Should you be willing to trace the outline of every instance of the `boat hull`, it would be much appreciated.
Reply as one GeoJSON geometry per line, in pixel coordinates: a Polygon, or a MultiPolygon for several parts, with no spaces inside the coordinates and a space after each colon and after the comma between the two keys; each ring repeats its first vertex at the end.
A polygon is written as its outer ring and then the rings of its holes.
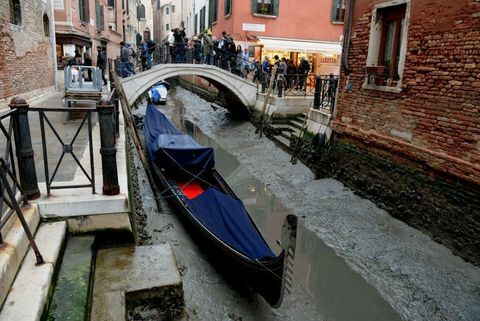
{"type": "MultiPolygon", "coordinates": [[[[160,168],[156,164],[151,163],[155,177],[156,183],[161,186],[162,190],[169,189],[168,202],[177,210],[190,233],[200,245],[202,249],[222,272],[239,278],[246,284],[260,294],[271,306],[276,307],[280,306],[283,298],[284,285],[285,255],[285,249],[276,258],[267,260],[257,261],[251,259],[234,249],[214,235],[197,220],[180,196],[181,192],[180,188],[165,176],[160,168]]],[[[218,172],[214,171],[212,176],[217,180],[218,188],[222,188],[225,193],[236,197],[218,172]]]]}

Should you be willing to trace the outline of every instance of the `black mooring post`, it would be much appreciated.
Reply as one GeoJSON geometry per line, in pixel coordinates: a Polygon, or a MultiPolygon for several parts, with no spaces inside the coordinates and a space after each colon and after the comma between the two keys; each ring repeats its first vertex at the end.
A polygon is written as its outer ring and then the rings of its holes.
{"type": "Polygon", "coordinates": [[[322,81],[320,77],[316,75],[315,80],[315,86],[314,99],[313,108],[315,109],[319,109],[320,105],[321,81],[322,81]]]}
{"type": "Polygon", "coordinates": [[[28,111],[29,105],[23,97],[15,96],[10,102],[9,107],[16,110],[13,116],[13,126],[14,136],[18,166],[20,183],[22,189],[29,200],[36,199],[40,196],[37,179],[34,158],[34,152],[32,146],[28,115],[28,111]]]}
{"type": "Polygon", "coordinates": [[[113,104],[109,100],[102,98],[97,104],[97,107],[99,118],[101,145],[100,152],[102,156],[103,194],[108,195],[115,195],[119,194],[119,189],[117,169],[116,158],[115,135],[114,112],[113,104]]]}

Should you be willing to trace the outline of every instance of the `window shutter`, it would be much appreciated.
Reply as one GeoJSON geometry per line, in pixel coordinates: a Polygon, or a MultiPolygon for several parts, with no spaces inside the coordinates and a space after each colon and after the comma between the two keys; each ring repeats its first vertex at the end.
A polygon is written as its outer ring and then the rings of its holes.
{"type": "Polygon", "coordinates": [[[279,1],[281,0],[272,0],[273,8],[273,14],[274,16],[278,16],[279,12],[279,1]]]}
{"type": "Polygon", "coordinates": [[[251,0],[251,6],[252,14],[257,13],[256,11],[257,3],[258,0],[251,0]]]}
{"type": "Polygon", "coordinates": [[[332,22],[336,22],[336,9],[339,4],[339,2],[342,0],[332,0],[332,9],[331,20],[332,22]]]}

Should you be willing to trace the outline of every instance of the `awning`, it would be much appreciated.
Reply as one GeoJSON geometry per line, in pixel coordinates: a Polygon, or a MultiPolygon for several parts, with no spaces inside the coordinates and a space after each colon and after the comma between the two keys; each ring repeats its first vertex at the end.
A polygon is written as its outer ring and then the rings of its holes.
{"type": "Polygon", "coordinates": [[[299,39],[276,38],[266,37],[257,37],[263,45],[266,50],[279,50],[295,52],[303,52],[316,53],[331,54],[340,55],[342,51],[342,47],[340,42],[334,42],[318,41],[299,39]]]}

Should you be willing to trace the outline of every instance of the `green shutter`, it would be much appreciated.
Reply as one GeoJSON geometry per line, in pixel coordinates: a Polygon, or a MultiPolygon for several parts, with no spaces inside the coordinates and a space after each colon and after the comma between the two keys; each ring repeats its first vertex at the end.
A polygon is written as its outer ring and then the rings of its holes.
{"type": "Polygon", "coordinates": [[[334,22],[336,21],[336,11],[337,5],[338,5],[340,0],[332,0],[332,8],[331,21],[334,22]]]}
{"type": "Polygon", "coordinates": [[[256,8],[257,0],[252,0],[251,2],[251,6],[252,14],[255,14],[256,12],[256,8]]]}
{"type": "Polygon", "coordinates": [[[279,1],[281,0],[272,0],[273,6],[273,14],[274,16],[278,16],[279,14],[279,1]]]}

